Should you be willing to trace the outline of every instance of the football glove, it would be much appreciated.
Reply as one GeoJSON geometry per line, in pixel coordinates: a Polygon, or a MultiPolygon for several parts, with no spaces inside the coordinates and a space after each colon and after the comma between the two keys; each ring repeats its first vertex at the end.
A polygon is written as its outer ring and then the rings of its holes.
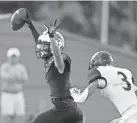
{"type": "Polygon", "coordinates": [[[70,90],[71,96],[75,95],[79,95],[81,90],[77,88],[70,88],[70,90]]]}

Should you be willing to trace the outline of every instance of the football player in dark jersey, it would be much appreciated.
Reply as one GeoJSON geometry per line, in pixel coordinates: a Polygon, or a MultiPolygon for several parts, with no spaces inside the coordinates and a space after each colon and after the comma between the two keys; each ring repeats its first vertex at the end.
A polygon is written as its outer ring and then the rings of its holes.
{"type": "Polygon", "coordinates": [[[35,120],[34,119],[34,123],[82,123],[83,121],[83,115],[81,111],[71,96],[70,91],[70,86],[71,88],[70,82],[71,62],[71,61],[70,57],[66,54],[62,52],[64,48],[65,42],[63,36],[58,32],[56,30],[59,25],[58,20],[55,21],[52,26],[48,27],[45,25],[46,30],[41,34],[39,34],[35,28],[32,22],[29,14],[27,19],[25,21],[28,25],[29,29],[30,29],[35,40],[36,47],[35,50],[37,57],[42,59],[44,60],[44,64],[45,78],[47,83],[48,83],[50,90],[50,94],[51,100],[54,105],[54,108],[37,116],[35,120]]]}

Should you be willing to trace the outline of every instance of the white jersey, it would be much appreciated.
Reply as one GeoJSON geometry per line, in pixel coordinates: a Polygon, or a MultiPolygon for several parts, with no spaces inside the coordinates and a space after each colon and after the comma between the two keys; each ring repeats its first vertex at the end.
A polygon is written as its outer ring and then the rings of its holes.
{"type": "MultiPolygon", "coordinates": [[[[96,69],[100,72],[101,76],[102,77],[106,79],[107,85],[104,89],[101,89],[101,93],[105,96],[109,98],[113,103],[120,113],[122,116],[122,113],[132,106],[135,105],[137,105],[137,98],[135,92],[137,89],[137,88],[133,83],[132,78],[132,74],[129,70],[122,68],[110,66],[101,66],[96,69]]],[[[100,80],[102,79],[98,80],[99,85],[101,85],[101,83],[105,80],[100,80]]]]}

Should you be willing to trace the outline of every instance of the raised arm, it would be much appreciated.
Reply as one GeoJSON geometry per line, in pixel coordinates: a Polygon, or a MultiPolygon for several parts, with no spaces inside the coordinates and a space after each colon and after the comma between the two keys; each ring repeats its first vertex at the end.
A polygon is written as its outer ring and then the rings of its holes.
{"type": "Polygon", "coordinates": [[[60,50],[55,39],[53,37],[51,40],[51,46],[53,54],[54,61],[55,65],[58,70],[59,73],[63,73],[64,71],[65,65],[64,64],[64,60],[60,50]]]}
{"type": "Polygon", "coordinates": [[[56,30],[59,25],[59,22],[58,24],[57,19],[49,29],[49,35],[51,39],[50,44],[51,42],[51,48],[53,55],[55,65],[58,70],[59,73],[63,73],[64,71],[65,66],[63,56],[61,52],[61,47],[59,46],[61,43],[64,44],[64,38],[60,35],[62,34],[56,33],[56,30]]]}
{"type": "Polygon", "coordinates": [[[31,19],[30,13],[28,11],[28,17],[24,20],[27,24],[32,34],[35,41],[36,44],[38,39],[38,38],[40,35],[41,34],[37,31],[32,22],[31,19]]]}

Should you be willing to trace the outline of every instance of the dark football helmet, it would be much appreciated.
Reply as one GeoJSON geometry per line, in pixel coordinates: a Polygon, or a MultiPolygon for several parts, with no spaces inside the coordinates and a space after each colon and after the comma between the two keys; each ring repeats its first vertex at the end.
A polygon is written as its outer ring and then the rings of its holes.
{"type": "Polygon", "coordinates": [[[114,61],[111,54],[105,51],[100,51],[98,52],[97,52],[91,57],[89,65],[89,69],[91,69],[97,66],[102,66],[113,65],[114,63],[114,61]]]}

